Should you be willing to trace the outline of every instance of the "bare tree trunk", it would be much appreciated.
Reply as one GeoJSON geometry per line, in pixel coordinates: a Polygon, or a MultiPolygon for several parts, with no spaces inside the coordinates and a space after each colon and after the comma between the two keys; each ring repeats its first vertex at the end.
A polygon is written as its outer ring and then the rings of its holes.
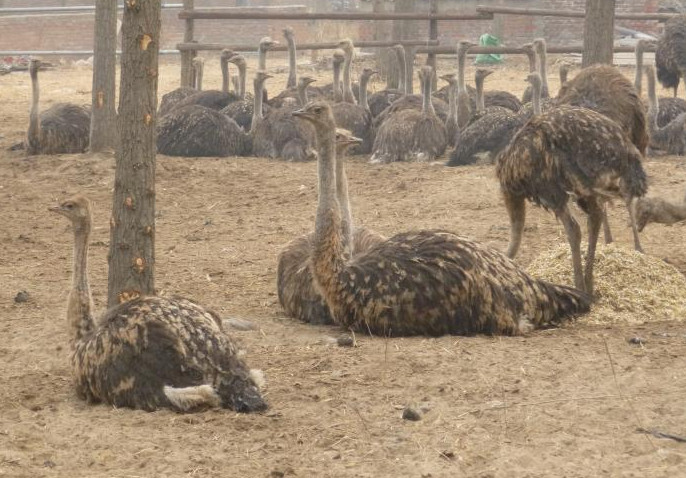
{"type": "Polygon", "coordinates": [[[110,238],[108,288],[108,307],[138,296],[154,294],[155,180],[155,142],[161,2],[154,0],[130,0],[125,3],[122,31],[121,75],[118,126],[122,146],[117,150],[112,215],[110,222],[110,238]]]}
{"type": "Polygon", "coordinates": [[[584,51],[582,59],[582,67],[586,67],[597,63],[612,64],[613,58],[613,44],[615,0],[586,0],[586,12],[584,28],[584,51]]]}
{"type": "Polygon", "coordinates": [[[90,135],[90,152],[98,152],[109,149],[115,149],[117,145],[117,134],[115,100],[116,66],[117,24],[117,0],[97,0],[95,15],[94,55],[92,93],[92,105],[90,135]]]}

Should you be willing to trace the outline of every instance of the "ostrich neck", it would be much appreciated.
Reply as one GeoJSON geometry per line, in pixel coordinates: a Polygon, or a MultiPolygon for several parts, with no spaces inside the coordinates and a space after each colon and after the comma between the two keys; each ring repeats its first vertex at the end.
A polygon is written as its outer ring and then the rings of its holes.
{"type": "Polygon", "coordinates": [[[196,68],[195,89],[199,91],[202,91],[202,84],[204,71],[203,70],[203,65],[198,65],[196,68]]]}
{"type": "Polygon", "coordinates": [[[262,115],[263,100],[264,88],[264,82],[256,79],[254,81],[253,115],[251,126],[251,131],[255,131],[258,125],[262,120],[263,116],[262,115]]]}
{"type": "Polygon", "coordinates": [[[297,86],[297,74],[296,51],[296,47],[294,38],[290,36],[287,37],[289,60],[289,74],[287,82],[287,88],[293,88],[297,86]]]}
{"type": "Polygon", "coordinates": [[[456,90],[456,84],[454,81],[453,83],[449,83],[448,88],[448,103],[449,111],[448,116],[456,122],[457,120],[457,113],[456,90]]]}
{"type": "Polygon", "coordinates": [[[422,106],[423,113],[435,115],[435,110],[432,103],[431,98],[431,81],[430,77],[428,78],[422,78],[420,85],[423,97],[422,106]]]}
{"type": "Polygon", "coordinates": [[[539,70],[542,82],[541,89],[542,87],[542,91],[548,91],[547,64],[547,54],[545,50],[541,50],[539,56],[539,62],[540,60],[539,70]]]}
{"type": "Polygon", "coordinates": [[[238,65],[239,73],[239,87],[240,91],[238,93],[241,99],[241,100],[245,100],[246,96],[246,79],[247,75],[246,68],[245,64],[238,65]]]}
{"type": "Polygon", "coordinates": [[[560,86],[564,86],[567,82],[568,76],[568,70],[566,69],[560,69],[560,74],[559,72],[560,78],[560,86]]]}
{"type": "Polygon", "coordinates": [[[307,93],[308,85],[304,84],[298,87],[298,97],[299,105],[302,107],[306,106],[308,102],[308,97],[307,93]]]}
{"type": "Polygon", "coordinates": [[[535,72],[536,68],[536,59],[535,52],[531,51],[526,51],[527,59],[528,57],[529,69],[529,73],[531,73],[535,72]]]}
{"type": "Polygon", "coordinates": [[[67,312],[72,345],[81,340],[92,332],[94,328],[92,299],[89,285],[87,272],[88,262],[88,247],[90,232],[90,222],[87,223],[74,229],[74,259],[72,281],[72,289],[69,296],[69,300],[67,312]]]}
{"type": "Polygon", "coordinates": [[[475,81],[476,87],[476,107],[478,112],[482,112],[485,108],[484,95],[484,78],[478,76],[475,81]]]}
{"type": "Polygon", "coordinates": [[[465,91],[465,80],[466,58],[466,50],[462,49],[458,52],[458,80],[457,84],[458,92],[465,91]]]}
{"type": "Polygon", "coordinates": [[[40,100],[39,89],[38,73],[36,69],[35,71],[31,71],[32,93],[32,101],[30,111],[30,118],[28,133],[28,138],[29,146],[38,147],[40,140],[40,129],[39,106],[39,98],[40,100]]]}
{"type": "Polygon", "coordinates": [[[354,95],[352,90],[351,75],[351,71],[353,52],[352,50],[347,50],[345,55],[345,59],[343,69],[344,101],[355,104],[355,100],[354,95]]]}
{"type": "MultiPolygon", "coordinates": [[[[313,274],[330,306],[331,299],[335,297],[339,274],[344,266],[344,245],[341,230],[341,214],[338,202],[336,189],[335,140],[332,126],[330,131],[318,132],[317,137],[319,144],[318,174],[319,178],[319,196],[315,226],[314,241],[312,255],[313,274]]],[[[336,311],[332,310],[333,315],[336,316],[336,311]]]]}
{"type": "Polygon", "coordinates": [[[333,67],[333,84],[334,102],[338,102],[342,101],[342,93],[340,81],[341,64],[338,62],[334,62],[333,67]]]}
{"type": "Polygon", "coordinates": [[[264,49],[261,45],[258,50],[258,69],[264,71],[266,70],[266,49],[264,49]]]}
{"type": "Polygon", "coordinates": [[[398,50],[396,54],[399,66],[399,73],[400,71],[398,89],[404,93],[404,94],[408,94],[407,87],[406,76],[406,72],[407,68],[406,67],[405,56],[404,51],[398,50]]]}
{"type": "Polygon", "coordinates": [[[533,93],[532,97],[533,107],[533,115],[541,115],[541,95],[542,87],[541,83],[536,83],[538,84],[533,85],[533,93]]]}
{"type": "Polygon", "coordinates": [[[341,145],[336,147],[336,184],[337,198],[340,206],[341,222],[341,237],[346,259],[349,259],[352,255],[353,240],[352,239],[352,232],[353,228],[351,208],[349,198],[347,178],[345,170],[345,162],[344,157],[347,149],[347,145],[341,145]]]}
{"type": "Polygon", "coordinates": [[[659,111],[659,105],[656,94],[656,84],[655,75],[653,71],[652,74],[648,74],[647,77],[648,103],[648,111],[647,113],[650,126],[654,129],[658,129],[657,118],[659,111]]]}
{"type": "Polygon", "coordinates": [[[638,92],[639,96],[642,94],[643,57],[643,52],[638,47],[636,50],[636,62],[635,83],[635,87],[638,92]]]}
{"type": "Polygon", "coordinates": [[[363,74],[360,79],[359,90],[359,105],[366,111],[371,111],[368,103],[368,93],[367,91],[368,87],[369,77],[363,74]]]}
{"type": "Polygon", "coordinates": [[[222,92],[227,93],[229,92],[229,85],[230,79],[228,63],[227,59],[222,58],[220,61],[221,66],[222,78],[222,92]]]}

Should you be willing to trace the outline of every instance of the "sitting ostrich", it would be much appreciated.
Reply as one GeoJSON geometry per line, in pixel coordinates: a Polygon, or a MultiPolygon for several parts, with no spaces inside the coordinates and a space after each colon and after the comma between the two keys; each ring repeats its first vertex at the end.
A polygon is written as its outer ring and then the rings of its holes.
{"type": "Polygon", "coordinates": [[[540,76],[535,73],[528,76],[534,87],[534,115],[498,156],[496,170],[511,223],[511,233],[507,256],[514,259],[520,245],[525,221],[525,200],[529,200],[555,213],[564,226],[571,249],[575,287],[593,294],[593,266],[597,239],[603,218],[603,203],[614,197],[622,197],[629,210],[636,249],[640,249],[638,234],[630,206],[633,200],[644,195],[647,189],[647,179],[641,163],[642,155],[626,136],[619,125],[605,116],[588,109],[565,105],[550,109],[544,113],[540,111],[540,76]],[[569,210],[570,196],[588,216],[588,247],[585,274],[582,270],[580,249],[581,237],[580,227],[569,210]]]}
{"type": "Polygon", "coordinates": [[[675,203],[659,197],[643,197],[634,202],[633,206],[634,210],[634,215],[638,231],[641,232],[647,224],[654,223],[658,223],[670,225],[686,220],[686,197],[679,203],[675,203]]]}
{"type": "Polygon", "coordinates": [[[677,17],[670,18],[664,25],[663,34],[658,41],[655,56],[655,62],[657,69],[657,78],[664,88],[673,88],[674,97],[676,97],[680,79],[683,78],[686,71],[686,16],[682,15],[677,17]]]}
{"type": "Polygon", "coordinates": [[[669,154],[682,155],[686,152],[686,111],[673,119],[667,124],[661,127],[658,125],[658,121],[660,105],[656,95],[656,86],[655,71],[653,67],[649,65],[645,67],[645,71],[648,87],[648,99],[647,122],[650,135],[650,143],[651,147],[662,150],[669,154]]]}
{"type": "Polygon", "coordinates": [[[420,70],[419,75],[423,97],[422,110],[406,109],[392,114],[386,121],[382,123],[375,137],[371,162],[382,163],[411,160],[422,161],[430,161],[442,155],[445,151],[447,144],[447,135],[445,126],[436,114],[431,99],[431,85],[433,73],[433,69],[427,65],[420,70]]]}
{"type": "Polygon", "coordinates": [[[105,402],[116,407],[127,407],[153,411],[163,407],[185,412],[204,407],[225,407],[241,412],[261,411],[268,408],[258,389],[258,374],[253,373],[239,357],[237,348],[230,337],[222,330],[220,317],[189,300],[178,298],[140,297],[113,307],[95,321],[87,270],[88,247],[92,221],[90,202],[84,196],[75,196],[49,209],[70,219],[74,234],[74,262],[72,286],[68,301],[67,314],[72,352],[71,364],[78,396],[90,402],[105,402]]]}
{"type": "MultiPolygon", "coordinates": [[[[226,107],[221,110],[221,113],[232,119],[242,128],[246,131],[250,130],[252,126],[252,119],[254,115],[253,109],[254,107],[254,99],[251,93],[249,96],[246,91],[247,65],[244,55],[235,55],[229,61],[237,66],[239,73],[238,87],[237,89],[240,100],[229,103],[226,107]]],[[[270,107],[265,102],[265,96],[263,93],[262,113],[266,114],[270,111],[270,107]]]]}
{"type": "MultiPolygon", "coordinates": [[[[378,91],[371,94],[368,99],[371,113],[374,118],[377,116],[395,101],[406,94],[405,87],[405,71],[406,67],[405,58],[405,52],[402,45],[396,45],[390,48],[392,54],[390,58],[395,59],[398,65],[397,68],[398,84],[398,88],[392,88],[388,85],[384,90],[378,91]]],[[[390,83],[391,79],[389,74],[388,80],[390,83]]]]}
{"type": "MultiPolygon", "coordinates": [[[[369,68],[364,68],[360,78],[359,89],[360,103],[356,104],[345,101],[338,102],[332,106],[337,126],[343,129],[350,130],[353,135],[362,139],[362,144],[353,144],[350,150],[351,154],[367,154],[371,152],[374,140],[372,124],[372,117],[367,98],[367,91],[369,80],[377,72],[369,68]]],[[[350,82],[350,75],[344,77],[344,83],[350,82]]],[[[344,84],[343,90],[351,90],[349,83],[346,87],[344,84]]]]}
{"type": "Polygon", "coordinates": [[[329,307],[334,322],[351,329],[384,336],[397,336],[489,333],[511,335],[526,333],[530,329],[561,322],[567,318],[588,311],[589,296],[570,287],[553,285],[530,277],[513,262],[500,253],[446,231],[417,231],[402,233],[348,258],[343,237],[342,218],[336,182],[335,123],[330,105],[324,102],[314,102],[293,114],[316,127],[318,150],[319,195],[310,267],[315,280],[329,307]]]}
{"type": "Polygon", "coordinates": [[[83,107],[68,103],[57,103],[41,113],[39,111],[39,102],[40,96],[38,76],[38,71],[41,65],[41,61],[37,59],[32,59],[29,64],[29,69],[32,87],[32,99],[27,136],[27,151],[29,155],[44,154],[60,154],[81,153],[85,152],[89,145],[90,123],[90,111],[83,107]]]}
{"type": "MultiPolygon", "coordinates": [[[[292,241],[279,253],[277,273],[277,289],[279,301],[288,315],[308,323],[317,324],[334,324],[333,320],[325,300],[315,285],[310,266],[311,257],[313,249],[314,233],[309,233],[292,241]]],[[[343,246],[347,258],[365,251],[386,239],[368,228],[354,227],[348,193],[347,179],[344,164],[344,157],[349,147],[361,143],[361,139],[355,137],[347,130],[336,128],[336,184],[337,198],[341,209],[342,221],[341,225],[343,246]]]]}
{"type": "Polygon", "coordinates": [[[192,63],[194,78],[193,77],[194,82],[193,86],[185,86],[177,88],[168,93],[164,94],[161,99],[160,105],[158,111],[158,116],[163,116],[173,109],[179,102],[192,95],[202,90],[202,85],[204,69],[204,59],[200,56],[193,58],[192,63]]]}

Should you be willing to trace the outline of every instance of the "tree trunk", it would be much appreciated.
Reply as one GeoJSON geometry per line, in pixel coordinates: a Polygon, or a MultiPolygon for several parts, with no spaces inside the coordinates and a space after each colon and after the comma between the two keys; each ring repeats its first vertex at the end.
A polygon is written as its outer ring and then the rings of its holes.
{"type": "Polygon", "coordinates": [[[586,0],[585,20],[584,29],[584,51],[582,59],[582,67],[586,67],[597,63],[612,64],[613,58],[614,12],[615,8],[615,0],[586,0]]]}
{"type": "Polygon", "coordinates": [[[155,183],[155,143],[161,2],[154,0],[127,0],[125,4],[122,31],[121,75],[118,125],[121,142],[117,152],[112,214],[110,222],[110,238],[108,288],[108,306],[112,306],[140,295],[154,295],[155,183]]]}
{"type": "Polygon", "coordinates": [[[95,15],[94,55],[92,89],[92,104],[90,134],[90,152],[98,152],[109,149],[115,149],[117,145],[117,132],[115,102],[116,63],[117,29],[117,0],[97,0],[95,15]]]}

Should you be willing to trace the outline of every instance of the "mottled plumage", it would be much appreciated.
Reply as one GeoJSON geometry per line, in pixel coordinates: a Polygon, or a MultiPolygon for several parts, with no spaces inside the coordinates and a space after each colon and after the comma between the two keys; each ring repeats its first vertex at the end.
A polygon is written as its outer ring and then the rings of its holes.
{"type": "Polygon", "coordinates": [[[373,144],[374,138],[372,123],[372,116],[367,103],[367,98],[366,94],[368,82],[372,75],[377,73],[369,68],[365,68],[361,76],[360,83],[360,90],[362,93],[360,100],[360,104],[356,104],[345,102],[335,103],[332,107],[337,126],[350,131],[354,136],[363,140],[361,144],[351,147],[351,154],[367,154],[371,152],[373,144]]]}
{"type": "Polygon", "coordinates": [[[683,155],[686,151],[686,112],[682,113],[664,126],[659,126],[658,120],[660,103],[657,101],[656,90],[655,72],[653,67],[649,65],[645,67],[645,72],[648,84],[648,99],[647,122],[650,135],[650,143],[651,147],[667,152],[668,154],[683,155]]]}
{"type": "Polygon", "coordinates": [[[67,311],[73,353],[71,363],[78,396],[92,403],[104,402],[117,407],[128,407],[152,411],[161,408],[170,408],[180,411],[192,411],[199,408],[220,406],[244,412],[265,410],[267,406],[261,396],[255,374],[247,368],[231,338],[222,331],[220,319],[213,313],[186,299],[179,298],[139,297],[111,308],[95,321],[87,272],[88,241],[91,229],[90,202],[82,196],[76,196],[51,209],[72,221],[75,238],[73,280],[67,311]]]}
{"type": "Polygon", "coordinates": [[[355,330],[386,336],[462,334],[486,333],[514,335],[524,333],[532,328],[558,323],[567,318],[589,310],[589,298],[583,293],[568,287],[554,285],[533,279],[500,253],[446,231],[422,231],[399,234],[347,260],[342,232],[341,213],[336,194],[335,177],[334,121],[329,105],[315,102],[295,114],[315,125],[319,146],[319,199],[312,256],[312,271],[332,313],[335,322],[355,330]]]}
{"type": "MultiPolygon", "coordinates": [[[[408,110],[412,110],[421,111],[423,102],[423,96],[419,94],[405,95],[399,98],[373,119],[374,128],[378,130],[385,121],[390,118],[396,113],[408,110]]],[[[449,104],[438,98],[431,98],[431,102],[433,106],[435,114],[444,124],[447,119],[449,112],[449,104]]]]}
{"type": "Polygon", "coordinates": [[[39,94],[38,71],[40,67],[40,60],[32,59],[29,66],[32,88],[32,99],[26,143],[27,153],[31,155],[38,154],[60,154],[81,153],[85,152],[89,145],[90,123],[90,112],[88,108],[68,103],[57,103],[39,114],[39,94]]]}
{"type": "Polygon", "coordinates": [[[194,85],[180,87],[162,96],[158,110],[158,116],[163,116],[172,110],[179,102],[192,95],[202,90],[202,83],[204,67],[204,60],[200,57],[195,57],[192,62],[194,73],[194,85]]]}
{"type": "Polygon", "coordinates": [[[235,121],[216,110],[197,105],[191,105],[184,107],[176,107],[171,112],[159,119],[157,126],[157,151],[162,154],[173,156],[215,156],[220,157],[244,155],[249,148],[249,140],[248,136],[241,127],[237,125],[235,121]]]}
{"type": "Polygon", "coordinates": [[[663,34],[658,41],[655,56],[655,62],[657,70],[657,78],[664,88],[673,88],[675,97],[680,80],[686,71],[686,15],[682,15],[668,20],[664,26],[663,34]]]}

